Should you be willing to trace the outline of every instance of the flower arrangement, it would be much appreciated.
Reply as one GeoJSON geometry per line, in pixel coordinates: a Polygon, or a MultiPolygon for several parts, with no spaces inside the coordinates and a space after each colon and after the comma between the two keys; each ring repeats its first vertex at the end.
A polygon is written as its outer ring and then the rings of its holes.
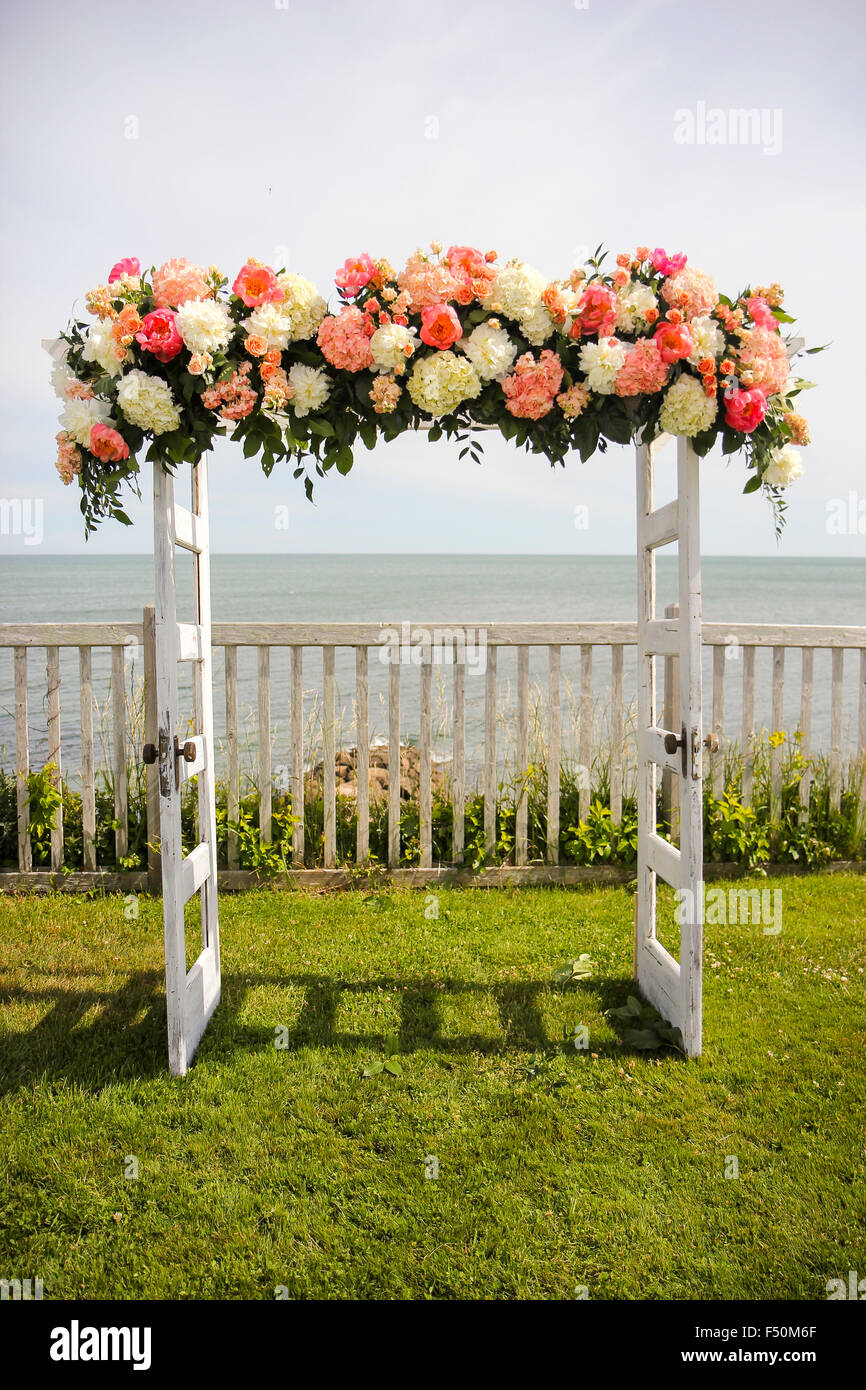
{"type": "Polygon", "coordinates": [[[107,515],[130,524],[121,504],[124,484],[136,490],[141,457],[170,468],[200,458],[220,434],[242,441],[245,457],[259,456],[268,475],[279,460],[289,460],[311,497],[315,475],[349,472],[358,436],[366,447],[426,424],[430,438],[456,437],[477,462],[481,448],[473,430],[492,426],[524,448],[560,464],[575,449],[584,461],[609,442],[649,441],[659,430],[689,437],[701,456],[720,438],[725,454],[744,450],[748,475],[744,492],[764,491],[781,526],[785,488],[803,472],[795,446],[809,444],[808,424],[793,406],[800,391],[812,384],[792,375],[791,365],[804,343],[781,334],[794,321],[784,310],[781,286],[748,287],[734,300],[718,293],[712,277],[688,264],[686,255],[642,246],[617,256],[611,273],[601,249],[565,279],[552,281],[517,259],[501,264],[496,252],[432,243],[428,252],[417,251],[400,271],[366,253],[347,260],[334,277],[340,302],[333,311],[305,277],[249,259],[230,283],[220,270],[174,259],[144,274],[136,257],[120,260],[85,300],[92,321],[75,321],[49,348],[55,362],[53,384],[63,403],[56,465],[65,484],[77,479],[88,533],[107,515]]]}

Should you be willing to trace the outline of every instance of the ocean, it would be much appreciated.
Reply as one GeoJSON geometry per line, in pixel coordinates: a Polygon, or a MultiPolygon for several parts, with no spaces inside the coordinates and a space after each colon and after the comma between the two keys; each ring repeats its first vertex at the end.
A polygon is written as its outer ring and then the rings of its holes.
{"type": "MultiPolygon", "coordinates": [[[[544,620],[633,620],[636,600],[636,565],[632,556],[422,555],[216,555],[212,556],[212,600],[214,621],[382,621],[394,626],[408,620],[441,624],[544,620]]],[[[866,565],[859,559],[762,557],[754,559],[710,556],[703,560],[704,617],[712,621],[866,625],[866,565]]],[[[41,622],[139,620],[153,593],[152,560],[147,556],[39,556],[0,557],[0,622],[41,622]]],[[[78,756],[77,652],[62,652],[62,738],[65,769],[75,769],[78,756]]],[[[288,654],[280,649],[272,654],[272,733],[274,764],[279,767],[287,758],[288,654]]],[[[14,711],[11,649],[0,649],[0,762],[10,768],[14,761],[14,711]]],[[[43,653],[34,651],[29,664],[29,716],[34,766],[45,750],[43,653]]],[[[830,652],[815,655],[814,743],[826,747],[829,733],[830,652]]],[[[239,688],[248,754],[254,743],[255,653],[242,649],[239,659],[239,688]]],[[[374,737],[385,737],[387,669],[371,655],[371,724],[374,737]]],[[[337,653],[338,704],[346,731],[351,724],[355,656],[347,649],[337,653]]],[[[467,742],[470,760],[481,739],[484,681],[467,677],[467,742]]],[[[846,747],[856,742],[858,658],[846,656],[844,725],[846,747]]],[[[414,743],[418,732],[417,671],[404,672],[401,719],[404,736],[414,743]]],[[[799,655],[789,652],[786,672],[785,725],[795,728],[799,707],[799,655]]],[[[306,717],[315,723],[322,658],[311,651],[305,658],[306,717]]],[[[769,722],[769,652],[759,652],[756,673],[756,720],[769,722]]],[[[676,557],[658,556],[658,608],[676,599],[676,557]]],[[[740,668],[730,662],[726,668],[726,727],[738,732],[740,668]]],[[[438,685],[434,734],[445,757],[445,718],[449,701],[450,671],[443,667],[438,685]]],[[[603,715],[609,680],[609,654],[595,650],[594,689],[597,713],[603,715]]],[[[499,675],[503,708],[514,704],[514,652],[500,655],[499,675]]],[[[179,563],[179,618],[192,618],[191,566],[179,563]]],[[[99,707],[107,694],[108,655],[94,652],[94,685],[99,707]]],[[[222,655],[217,653],[215,701],[217,735],[223,734],[222,655]]],[[[562,652],[565,686],[577,680],[577,654],[562,652]]],[[[532,650],[532,681],[546,678],[546,651],[532,650]]],[[[130,652],[130,689],[141,679],[141,650],[130,652]]],[[[705,723],[709,723],[709,664],[705,673],[705,723]]],[[[570,691],[565,689],[564,734],[569,732],[570,691]]],[[[625,675],[627,700],[634,686],[627,655],[625,675]]]]}

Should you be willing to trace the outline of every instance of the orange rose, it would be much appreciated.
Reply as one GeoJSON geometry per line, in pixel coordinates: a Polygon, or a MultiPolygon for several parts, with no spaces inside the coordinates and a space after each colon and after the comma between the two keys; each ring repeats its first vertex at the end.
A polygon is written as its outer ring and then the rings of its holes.
{"type": "Polygon", "coordinates": [[[244,347],[251,356],[258,357],[264,357],[268,351],[268,345],[265,339],[257,335],[249,335],[245,340],[244,347]]]}

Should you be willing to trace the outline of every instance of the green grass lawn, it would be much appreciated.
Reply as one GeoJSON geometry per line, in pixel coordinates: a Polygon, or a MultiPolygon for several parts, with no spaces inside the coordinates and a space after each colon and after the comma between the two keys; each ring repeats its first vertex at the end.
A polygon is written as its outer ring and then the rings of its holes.
{"type": "Polygon", "coordinates": [[[783,930],[768,937],[757,924],[706,928],[705,1053],[700,1061],[628,1051],[604,1014],[631,992],[632,896],[622,889],[441,890],[437,902],[418,890],[321,896],[259,892],[222,900],[223,999],[185,1082],[167,1076],[159,901],[141,898],[137,920],[122,898],[37,897],[0,900],[0,1277],[43,1278],[46,1298],[272,1298],[280,1285],[294,1298],[571,1298],[584,1285],[590,1298],[824,1298],[828,1278],[866,1269],[865,880],[830,875],[771,881],[783,894],[783,930]],[[595,962],[592,977],[564,992],[549,984],[555,967],[584,951],[595,962]],[[402,1072],[363,1077],[365,1065],[383,1057],[390,1037],[402,1072]],[[562,1036],[583,1022],[589,1028],[590,1052],[578,1052],[562,1036]],[[138,1159],[138,1179],[125,1178],[128,1155],[138,1159]]]}

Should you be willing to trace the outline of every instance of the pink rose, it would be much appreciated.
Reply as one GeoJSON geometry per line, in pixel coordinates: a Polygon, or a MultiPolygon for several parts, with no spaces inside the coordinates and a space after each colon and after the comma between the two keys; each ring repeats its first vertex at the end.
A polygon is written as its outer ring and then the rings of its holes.
{"type": "Polygon", "coordinates": [[[749,434],[763,421],[767,408],[767,400],[763,391],[758,388],[744,391],[737,389],[725,398],[725,413],[726,423],[734,429],[749,434]]]}
{"type": "Polygon", "coordinates": [[[239,272],[232,287],[233,293],[239,297],[248,308],[255,308],[265,303],[282,301],[284,295],[273,270],[269,267],[246,263],[239,272]]]}
{"type": "Polygon", "coordinates": [[[137,276],[140,272],[140,262],[137,257],[123,258],[115,264],[109,273],[108,282],[110,284],[119,279],[123,274],[127,274],[131,276],[137,276]]]}
{"type": "Polygon", "coordinates": [[[421,314],[422,324],[420,339],[426,344],[441,350],[449,349],[463,334],[462,326],[454,309],[445,303],[423,309],[421,314]]]}
{"type": "Polygon", "coordinates": [[[335,284],[345,298],[350,299],[355,298],[369,282],[375,272],[375,265],[367,252],[355,258],[349,258],[335,274],[335,284]]]}
{"type": "Polygon", "coordinates": [[[674,363],[689,356],[693,349],[693,341],[687,325],[666,322],[661,325],[654,335],[653,340],[657,347],[663,361],[669,364],[674,363]]]}
{"type": "Polygon", "coordinates": [[[778,331],[778,324],[772,313],[768,303],[762,296],[753,296],[746,300],[746,308],[753,322],[757,326],[778,331]]]}
{"type": "Polygon", "coordinates": [[[663,248],[656,248],[652,254],[652,264],[655,271],[665,276],[674,275],[686,265],[687,257],[685,253],[678,253],[669,257],[663,248]]]}
{"type": "Polygon", "coordinates": [[[183,341],[177,327],[175,311],[165,308],[160,308],[152,311],[143,318],[141,330],[135,334],[136,341],[146,350],[150,352],[161,362],[166,363],[174,359],[183,347],[183,341]]]}

